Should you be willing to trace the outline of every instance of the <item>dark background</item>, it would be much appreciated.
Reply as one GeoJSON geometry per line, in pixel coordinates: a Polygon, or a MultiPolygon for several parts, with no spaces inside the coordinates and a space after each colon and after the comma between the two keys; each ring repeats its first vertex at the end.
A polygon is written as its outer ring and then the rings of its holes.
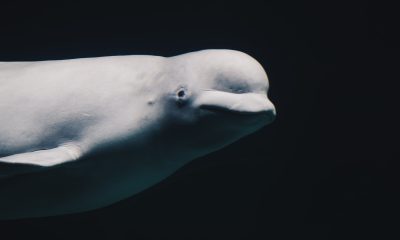
{"type": "Polygon", "coordinates": [[[399,160],[397,119],[398,103],[395,99],[398,89],[391,85],[398,80],[398,27],[395,7],[363,1],[341,4],[329,1],[248,1],[180,2],[128,1],[88,2],[58,1],[21,3],[15,2],[0,5],[0,61],[41,60],[128,54],[147,54],[169,56],[202,49],[217,48],[237,49],[252,55],[265,67],[270,79],[270,97],[277,107],[278,116],[275,122],[258,132],[224,149],[194,161],[163,182],[129,199],[103,209],[81,214],[26,220],[0,222],[0,239],[277,239],[395,239],[398,216],[398,164],[394,160],[399,160]]]}

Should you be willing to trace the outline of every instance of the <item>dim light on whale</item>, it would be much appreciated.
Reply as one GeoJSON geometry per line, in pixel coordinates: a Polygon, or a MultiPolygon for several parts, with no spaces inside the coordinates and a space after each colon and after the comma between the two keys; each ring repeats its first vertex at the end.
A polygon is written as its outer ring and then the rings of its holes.
{"type": "Polygon", "coordinates": [[[275,114],[274,106],[267,97],[269,82],[263,67],[253,58],[242,52],[231,50],[203,50],[170,57],[136,55],[30,62],[0,62],[0,219],[9,219],[48,216],[80,212],[106,206],[133,195],[163,180],[189,161],[219,149],[257,130],[274,120],[275,114]]]}

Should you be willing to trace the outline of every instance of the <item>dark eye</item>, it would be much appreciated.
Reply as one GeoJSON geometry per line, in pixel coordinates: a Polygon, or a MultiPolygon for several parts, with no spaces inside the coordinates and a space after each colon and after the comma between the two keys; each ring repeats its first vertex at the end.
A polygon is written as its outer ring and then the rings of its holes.
{"type": "Polygon", "coordinates": [[[187,101],[188,96],[187,91],[185,88],[181,88],[176,91],[176,99],[177,103],[179,106],[183,106],[187,101]]]}
{"type": "Polygon", "coordinates": [[[177,95],[179,98],[183,98],[185,95],[185,90],[182,89],[178,91],[177,94],[177,95]]]}

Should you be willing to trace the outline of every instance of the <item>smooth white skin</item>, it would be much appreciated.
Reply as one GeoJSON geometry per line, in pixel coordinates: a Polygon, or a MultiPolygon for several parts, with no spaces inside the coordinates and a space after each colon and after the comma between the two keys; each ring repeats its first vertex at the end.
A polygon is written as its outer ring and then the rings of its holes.
{"type": "Polygon", "coordinates": [[[156,56],[120,56],[53,61],[0,63],[0,177],[0,218],[6,219],[47,216],[85,211],[105,206],[133,195],[159,182],[193,159],[219,149],[260,128],[272,121],[275,115],[275,108],[267,98],[268,78],[262,66],[247,54],[231,50],[204,50],[167,58],[156,56]]]}

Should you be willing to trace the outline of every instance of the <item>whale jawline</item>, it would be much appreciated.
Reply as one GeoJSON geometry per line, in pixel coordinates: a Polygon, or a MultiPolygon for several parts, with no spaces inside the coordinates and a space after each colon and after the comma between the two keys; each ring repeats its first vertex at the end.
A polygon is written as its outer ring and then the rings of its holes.
{"type": "Polygon", "coordinates": [[[275,108],[273,105],[268,99],[266,95],[258,93],[233,93],[221,91],[213,90],[207,90],[202,93],[197,100],[196,103],[199,108],[214,112],[228,113],[232,114],[241,115],[251,115],[266,114],[264,113],[275,115],[275,108]]]}

